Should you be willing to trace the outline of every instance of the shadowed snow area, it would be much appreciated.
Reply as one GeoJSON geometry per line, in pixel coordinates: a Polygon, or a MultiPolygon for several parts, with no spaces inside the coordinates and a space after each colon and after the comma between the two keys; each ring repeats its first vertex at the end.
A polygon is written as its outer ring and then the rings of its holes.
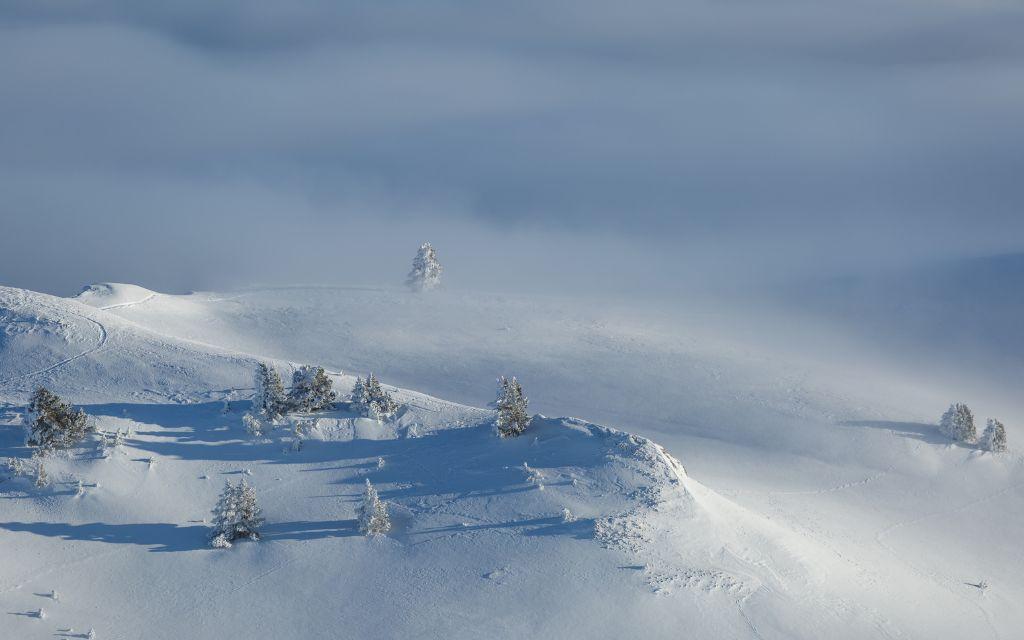
{"type": "Polygon", "coordinates": [[[0,456],[29,459],[19,422],[29,392],[42,383],[85,409],[103,432],[127,432],[125,445],[106,451],[95,434],[80,447],[46,459],[49,488],[0,470],[0,637],[35,639],[97,631],[97,638],[378,637],[1012,638],[1024,626],[1024,564],[1014,532],[1024,530],[1024,464],[1015,451],[1020,404],[995,395],[978,411],[998,410],[1009,426],[1010,452],[998,456],[949,442],[933,424],[957,390],[905,377],[903,369],[798,355],[731,337],[715,311],[696,308],[681,317],[551,299],[438,291],[427,295],[376,289],[298,287],[168,296],[131,285],[102,284],[69,299],[0,287],[0,456]],[[346,404],[308,416],[301,448],[286,425],[254,440],[243,427],[256,361],[272,362],[287,380],[300,363],[324,365],[342,398],[371,369],[404,407],[384,423],[358,417],[346,404]],[[267,521],[260,542],[243,541],[224,551],[208,548],[208,519],[224,482],[244,477],[254,488],[267,521]],[[537,418],[522,438],[497,438],[490,403],[497,375],[518,375],[535,411],[583,418],[537,418]],[[355,511],[367,478],[389,504],[393,528],[386,537],[360,536],[355,511]]]}

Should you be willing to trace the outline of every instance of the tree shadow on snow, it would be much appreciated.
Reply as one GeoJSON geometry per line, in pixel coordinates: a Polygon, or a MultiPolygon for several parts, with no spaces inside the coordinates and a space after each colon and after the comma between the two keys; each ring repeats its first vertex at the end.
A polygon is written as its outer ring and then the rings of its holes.
{"type": "MultiPolygon", "coordinates": [[[[503,439],[496,436],[489,424],[433,431],[420,437],[393,439],[307,440],[300,451],[289,451],[287,440],[256,444],[247,437],[238,413],[223,415],[220,401],[194,404],[97,404],[84,407],[89,414],[131,419],[141,424],[127,444],[134,450],[173,459],[276,465],[300,465],[304,475],[324,472],[324,485],[339,487],[345,498],[358,502],[366,477],[379,487],[382,497],[398,505],[410,501],[480,499],[539,490],[540,485],[554,488],[571,484],[579,471],[606,464],[608,454],[620,452],[621,437],[579,425],[567,430],[558,420],[538,419],[522,437],[503,439]],[[356,470],[354,474],[338,479],[341,470],[356,470]]],[[[179,526],[167,523],[110,525],[102,524],[0,523],[0,528],[65,539],[141,545],[160,552],[197,549],[206,545],[206,526],[179,526]]],[[[581,539],[593,538],[593,521],[564,522],[560,517],[538,517],[516,521],[423,531],[409,531],[410,535],[491,529],[515,528],[530,536],[569,536],[581,539]]],[[[270,540],[303,540],[358,535],[354,520],[330,520],[267,524],[263,535],[270,540]]],[[[881,428],[883,423],[856,423],[881,428]]],[[[889,430],[898,423],[884,423],[889,430]]]]}
{"type": "Polygon", "coordinates": [[[305,521],[274,523],[267,523],[261,530],[261,537],[265,540],[309,540],[336,537],[348,537],[361,535],[358,529],[358,521],[352,518],[347,520],[305,521]]]}
{"type": "Polygon", "coordinates": [[[580,519],[569,522],[564,521],[562,517],[550,517],[533,518],[497,523],[490,523],[463,525],[454,525],[417,530],[409,532],[410,536],[440,533],[450,533],[510,529],[522,529],[525,536],[570,536],[577,539],[585,540],[594,539],[594,519],[580,519]]]}
{"type": "Polygon", "coordinates": [[[910,422],[861,420],[859,421],[844,421],[836,423],[843,427],[856,427],[877,429],[891,432],[897,436],[919,440],[930,444],[943,445],[958,444],[938,431],[938,425],[931,424],[910,422]]]}
{"type": "Polygon", "coordinates": [[[210,528],[201,525],[183,526],[167,523],[118,524],[90,523],[77,525],[62,523],[33,522],[29,523],[13,522],[0,522],[0,528],[13,532],[21,532],[73,541],[90,541],[114,544],[131,544],[149,547],[151,552],[169,552],[193,550],[204,546],[210,528]]]}

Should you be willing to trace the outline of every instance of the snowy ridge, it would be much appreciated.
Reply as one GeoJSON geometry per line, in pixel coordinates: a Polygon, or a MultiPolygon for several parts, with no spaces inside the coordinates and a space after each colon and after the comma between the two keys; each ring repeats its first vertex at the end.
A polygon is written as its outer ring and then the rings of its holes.
{"type": "MultiPolygon", "coordinates": [[[[94,304],[1,287],[0,456],[29,460],[19,425],[27,393],[42,383],[83,407],[105,434],[122,433],[123,444],[112,448],[97,434],[79,449],[47,458],[48,488],[0,470],[0,494],[6,506],[0,522],[0,594],[18,638],[48,638],[62,629],[95,627],[102,637],[223,637],[236,633],[333,639],[340,628],[364,637],[493,637],[643,635],[651,637],[821,638],[916,637],[919,631],[946,638],[982,630],[981,637],[1012,637],[1015,611],[1014,555],[990,544],[990,553],[959,556],[981,567],[999,588],[986,595],[966,583],[975,565],[940,572],[933,549],[946,548],[959,529],[921,528],[941,521],[976,536],[975,526],[1013,527],[1024,479],[1016,453],[995,458],[948,444],[916,422],[860,432],[842,424],[816,438],[862,455],[838,476],[814,477],[815,461],[783,491],[765,484],[775,452],[753,446],[748,425],[720,431],[755,453],[706,468],[734,482],[719,492],[694,479],[666,448],[645,437],[578,419],[537,416],[523,437],[502,439],[494,434],[494,412],[385,384],[403,406],[391,421],[366,420],[342,402],[334,410],[295,416],[263,438],[250,438],[243,425],[256,360],[271,362],[287,379],[298,364],[323,364],[342,397],[369,368],[340,373],[346,352],[360,359],[374,330],[410,346],[413,359],[423,352],[420,337],[440,326],[420,301],[385,292],[306,290],[312,311],[292,292],[175,296],[122,290],[113,285],[92,296],[94,304]],[[225,550],[208,549],[209,513],[225,480],[242,476],[254,487],[267,520],[262,540],[225,550]],[[355,509],[367,478],[389,505],[393,529],[385,537],[365,539],[356,530],[355,509]],[[890,493],[879,512],[848,508],[890,493]],[[330,324],[320,311],[346,305],[330,324]],[[62,594],[58,602],[42,597],[53,589],[62,594]],[[902,486],[920,502],[907,504],[902,486]],[[324,358],[308,357],[318,343],[324,358]]],[[[705,349],[699,364],[718,372],[715,389],[695,385],[686,390],[740,400],[750,394],[761,407],[781,405],[774,388],[730,389],[726,362],[705,349]]],[[[815,403],[842,416],[843,404],[805,390],[796,412],[785,404],[785,423],[763,414],[771,428],[814,428],[815,403]]],[[[450,352],[435,351],[434,371],[458,372],[462,336],[446,335],[450,352]]],[[[672,452],[700,463],[717,440],[677,439],[672,452]]],[[[547,323],[531,318],[539,334],[577,330],[558,316],[547,323]]],[[[454,309],[455,314],[502,317],[513,307],[454,309]]],[[[635,421],[648,422],[663,406],[636,404],[635,421]]],[[[595,332],[589,339],[603,348],[617,334],[595,332]]],[[[386,384],[397,359],[378,368],[386,384]]],[[[687,418],[704,420],[696,402],[687,418]]],[[[601,361],[583,352],[582,362],[601,361]]]]}

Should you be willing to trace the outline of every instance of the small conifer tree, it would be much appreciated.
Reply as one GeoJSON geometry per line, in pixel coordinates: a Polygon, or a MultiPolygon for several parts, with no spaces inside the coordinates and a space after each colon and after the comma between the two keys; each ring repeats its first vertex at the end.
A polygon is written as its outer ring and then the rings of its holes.
{"type": "Polygon", "coordinates": [[[365,535],[385,534],[390,530],[391,525],[386,503],[381,500],[376,490],[372,485],[369,479],[367,479],[362,501],[357,511],[359,530],[365,535]]]}
{"type": "Polygon", "coordinates": [[[978,441],[972,412],[966,404],[960,403],[954,403],[943,415],[940,420],[940,430],[949,437],[960,442],[973,444],[978,441]]]}
{"type": "Polygon", "coordinates": [[[510,379],[503,376],[498,380],[498,397],[496,403],[498,414],[496,423],[501,436],[508,437],[521,435],[530,424],[531,419],[528,413],[528,400],[524,395],[520,384],[514,376],[510,379]]]}
{"type": "Polygon", "coordinates": [[[1005,426],[998,419],[988,419],[986,428],[982,436],[981,441],[982,447],[987,450],[993,452],[1004,452],[1007,448],[1007,444],[1005,426]]]}
{"type": "Polygon", "coordinates": [[[440,277],[443,269],[437,259],[435,250],[428,241],[421,245],[413,262],[412,269],[408,275],[406,284],[415,291],[424,291],[433,289],[440,285],[440,277]]]}
{"type": "Polygon", "coordinates": [[[32,395],[26,416],[27,435],[26,444],[35,447],[44,452],[54,449],[68,449],[81,441],[92,428],[84,411],[73,407],[58,396],[44,387],[39,387],[32,395]]]}
{"type": "Polygon", "coordinates": [[[252,403],[253,411],[258,415],[263,416],[269,420],[275,420],[281,417],[287,410],[288,402],[279,373],[271,366],[262,362],[257,365],[254,381],[255,391],[252,403]]]}

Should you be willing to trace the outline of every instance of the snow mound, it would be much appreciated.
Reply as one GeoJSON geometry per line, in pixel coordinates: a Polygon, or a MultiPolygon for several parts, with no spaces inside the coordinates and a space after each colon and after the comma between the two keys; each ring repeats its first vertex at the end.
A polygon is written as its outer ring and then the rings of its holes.
{"type": "Polygon", "coordinates": [[[23,403],[34,388],[40,385],[48,386],[75,402],[138,399],[181,401],[186,398],[218,397],[248,388],[255,356],[208,345],[165,336],[96,307],[71,299],[0,286],[0,402],[23,403]]]}
{"type": "Polygon", "coordinates": [[[158,293],[137,285],[117,283],[99,283],[85,286],[82,292],[73,298],[79,302],[100,309],[111,309],[131,306],[148,301],[158,295],[158,293]]]}

